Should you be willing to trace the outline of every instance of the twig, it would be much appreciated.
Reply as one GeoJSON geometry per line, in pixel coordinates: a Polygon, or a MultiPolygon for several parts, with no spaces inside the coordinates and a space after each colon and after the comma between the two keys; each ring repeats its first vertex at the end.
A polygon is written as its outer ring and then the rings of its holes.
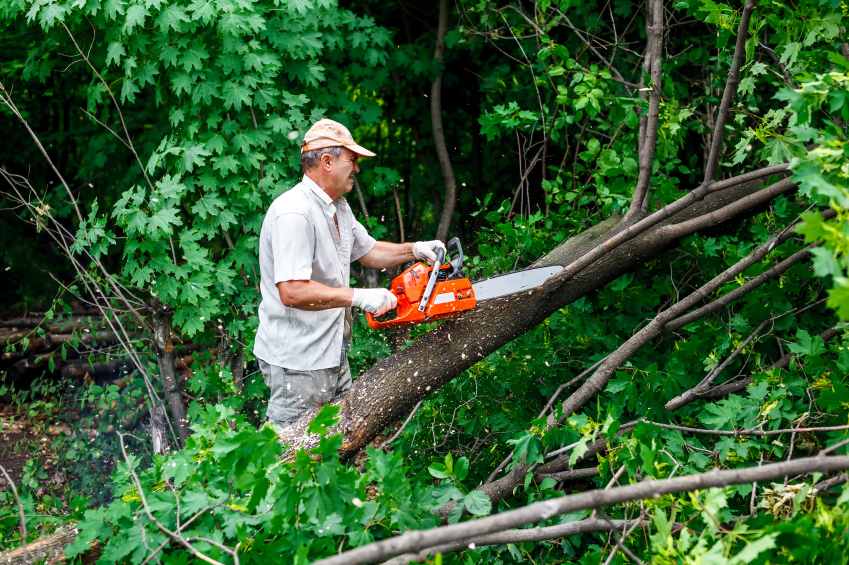
{"type": "Polygon", "coordinates": [[[4,466],[0,463],[0,470],[9,484],[18,506],[19,512],[19,524],[21,533],[22,547],[25,561],[30,558],[28,549],[27,548],[27,531],[24,510],[16,487],[10,476],[7,472],[4,466]]]}
{"type": "Polygon", "coordinates": [[[698,433],[710,435],[731,436],[735,437],[746,436],[756,436],[763,437],[775,435],[802,433],[819,433],[849,430],[849,425],[824,427],[813,427],[803,428],[799,427],[764,431],[755,429],[730,431],[728,430],[714,430],[666,424],[651,421],[644,419],[642,421],[649,424],[655,425],[663,429],[673,430],[692,433],[698,433]]]}
{"type": "Polygon", "coordinates": [[[391,438],[382,444],[378,449],[384,449],[388,447],[393,441],[399,437],[411,420],[423,402],[423,400],[420,400],[413,409],[405,421],[402,425],[391,438]]]}
{"type": "MultiPolygon", "coordinates": [[[[150,521],[171,538],[179,543],[197,557],[202,560],[214,565],[225,565],[217,561],[200,552],[191,545],[188,540],[182,537],[179,532],[174,532],[167,528],[157,520],[150,510],[140,480],[137,475],[133,466],[128,457],[123,439],[125,434],[118,433],[121,451],[134,484],[137,488],[144,512],[150,521]]],[[[238,560],[233,551],[225,546],[222,546],[223,550],[238,560]]]]}
{"type": "Polygon", "coordinates": [[[638,526],[640,521],[621,536],[619,534],[616,528],[613,528],[613,523],[607,514],[600,510],[597,512],[603,517],[601,518],[611,526],[611,533],[616,541],[616,543],[604,565],[609,565],[618,550],[622,551],[630,559],[639,565],[642,565],[642,562],[636,555],[623,545],[625,539],[638,526]]]}

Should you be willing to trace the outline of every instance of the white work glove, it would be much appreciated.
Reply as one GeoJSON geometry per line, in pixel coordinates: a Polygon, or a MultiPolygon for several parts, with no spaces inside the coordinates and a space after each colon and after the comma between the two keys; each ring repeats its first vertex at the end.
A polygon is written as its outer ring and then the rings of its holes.
{"type": "Polygon", "coordinates": [[[376,316],[382,315],[397,306],[397,297],[385,288],[371,288],[369,289],[354,289],[352,300],[352,306],[358,307],[376,316]]]}
{"type": "Polygon", "coordinates": [[[440,248],[447,252],[445,245],[442,241],[436,240],[431,241],[420,241],[413,244],[412,251],[415,258],[419,260],[426,260],[431,264],[435,263],[437,256],[436,252],[440,248]]]}

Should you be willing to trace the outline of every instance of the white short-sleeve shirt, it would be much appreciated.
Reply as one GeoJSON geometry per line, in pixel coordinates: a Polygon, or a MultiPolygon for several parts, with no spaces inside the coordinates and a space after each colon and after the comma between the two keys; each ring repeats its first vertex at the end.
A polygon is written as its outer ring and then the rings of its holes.
{"type": "Polygon", "coordinates": [[[277,198],[270,207],[262,225],[259,244],[260,286],[262,298],[259,308],[259,323],[254,350],[256,356],[269,364],[295,370],[315,370],[339,366],[345,330],[346,308],[337,308],[319,311],[309,311],[283,306],[276,283],[291,280],[313,280],[330,287],[349,287],[350,263],[361,258],[374,247],[375,241],[355,218],[346,200],[342,197],[334,201],[313,181],[305,175],[300,183],[277,198]],[[334,222],[334,213],[338,219],[339,233],[334,222]]]}

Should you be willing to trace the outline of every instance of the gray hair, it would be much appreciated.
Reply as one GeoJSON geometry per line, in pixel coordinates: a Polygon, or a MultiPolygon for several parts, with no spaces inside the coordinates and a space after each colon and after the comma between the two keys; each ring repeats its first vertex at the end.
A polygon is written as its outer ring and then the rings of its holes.
{"type": "Polygon", "coordinates": [[[339,159],[342,154],[344,148],[341,146],[335,146],[333,147],[329,147],[301,152],[301,159],[300,163],[303,171],[306,172],[319,165],[322,154],[328,154],[335,159],[339,159]]]}

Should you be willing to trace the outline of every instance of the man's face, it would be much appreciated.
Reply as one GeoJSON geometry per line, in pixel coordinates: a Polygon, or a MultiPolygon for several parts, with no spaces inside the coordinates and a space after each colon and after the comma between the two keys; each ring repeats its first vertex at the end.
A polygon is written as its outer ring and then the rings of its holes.
{"type": "Polygon", "coordinates": [[[354,174],[359,172],[359,168],[357,162],[358,156],[349,149],[343,147],[343,151],[339,158],[334,160],[331,172],[333,188],[341,194],[345,194],[352,190],[354,179],[354,174]]]}

